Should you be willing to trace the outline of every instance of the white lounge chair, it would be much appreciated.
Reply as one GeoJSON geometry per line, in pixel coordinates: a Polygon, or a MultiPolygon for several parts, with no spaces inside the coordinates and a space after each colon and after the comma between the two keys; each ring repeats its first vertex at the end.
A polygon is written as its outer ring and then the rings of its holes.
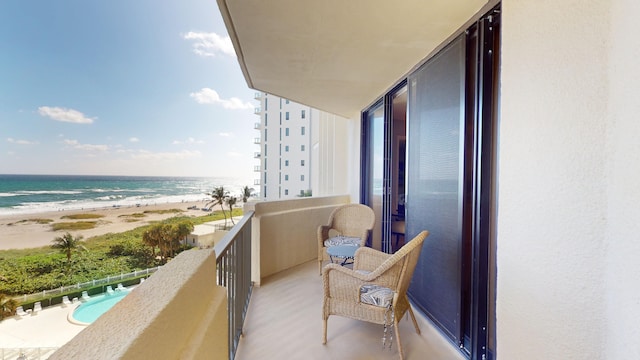
{"type": "Polygon", "coordinates": [[[114,290],[113,290],[111,285],[108,285],[106,291],[107,295],[112,295],[114,292],[114,290]]]}
{"type": "Polygon", "coordinates": [[[119,291],[124,291],[128,290],[122,285],[124,284],[120,283],[116,286],[118,287],[114,290],[119,291]]]}
{"type": "Polygon", "coordinates": [[[69,299],[67,295],[65,295],[64,297],[63,295],[62,302],[62,306],[65,307],[72,304],[72,303],[69,299]]]}
{"type": "Polygon", "coordinates": [[[89,296],[87,291],[83,291],[82,294],[80,301],[85,302],[89,300],[90,298],[90,296],[89,296]]]}
{"type": "Polygon", "coordinates": [[[33,309],[31,314],[33,315],[37,315],[39,311],[43,310],[42,309],[41,302],[36,302],[34,305],[33,309]]]}
{"type": "Polygon", "coordinates": [[[24,310],[22,306],[18,306],[16,309],[16,315],[20,316],[18,317],[23,317],[29,315],[29,313],[24,311],[24,310]]]}
{"type": "Polygon", "coordinates": [[[145,278],[140,278],[140,283],[139,281],[140,284],[144,282],[145,280],[145,278]]]}

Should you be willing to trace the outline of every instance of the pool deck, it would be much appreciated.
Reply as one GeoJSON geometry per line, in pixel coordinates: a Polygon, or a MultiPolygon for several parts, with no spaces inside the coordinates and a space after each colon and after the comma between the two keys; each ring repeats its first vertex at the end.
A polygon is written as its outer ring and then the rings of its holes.
{"type": "Polygon", "coordinates": [[[68,321],[67,316],[81,303],[78,303],[63,307],[59,305],[44,308],[36,315],[16,316],[0,321],[0,348],[29,348],[60,347],[68,342],[87,326],[83,325],[74,324],[68,321]]]}

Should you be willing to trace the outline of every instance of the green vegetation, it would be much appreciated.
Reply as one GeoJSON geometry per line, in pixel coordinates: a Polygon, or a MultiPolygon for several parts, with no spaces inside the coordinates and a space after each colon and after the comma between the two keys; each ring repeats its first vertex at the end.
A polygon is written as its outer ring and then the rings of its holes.
{"type": "Polygon", "coordinates": [[[223,186],[219,186],[214,188],[212,192],[207,194],[213,199],[206,205],[207,207],[211,206],[212,207],[216,205],[220,205],[225,221],[224,225],[226,229],[227,224],[226,222],[227,218],[226,217],[226,213],[224,207],[225,202],[229,199],[229,191],[225,190],[223,186]]]}
{"type": "Polygon", "coordinates": [[[97,223],[96,221],[79,221],[75,222],[65,222],[55,223],[51,225],[53,231],[59,231],[64,230],[68,231],[79,230],[85,230],[92,229],[96,227],[97,223]]]}
{"type": "Polygon", "coordinates": [[[146,214],[165,214],[176,213],[180,213],[184,212],[183,210],[179,209],[167,209],[163,210],[147,210],[143,212],[146,214]]]}
{"type": "Polygon", "coordinates": [[[59,250],[60,252],[66,255],[67,261],[67,271],[71,262],[71,258],[72,254],[78,252],[82,250],[86,251],[86,247],[80,243],[84,237],[80,236],[75,237],[68,233],[60,237],[56,237],[53,241],[53,246],[52,244],[50,248],[59,250]]]}
{"type": "Polygon", "coordinates": [[[18,221],[14,223],[8,223],[10,224],[6,224],[10,226],[14,225],[27,223],[31,223],[31,222],[39,224],[48,224],[54,221],[51,219],[37,218],[33,218],[31,219],[27,219],[18,221]]]}
{"type": "MultiPolygon", "coordinates": [[[[163,224],[188,226],[186,222],[195,225],[224,218],[223,214],[218,211],[199,217],[179,216],[121,233],[110,233],[89,238],[81,243],[87,250],[75,253],[68,257],[66,252],[57,251],[48,246],[39,248],[0,251],[0,294],[11,296],[35,293],[41,291],[103,278],[110,276],[156,266],[163,263],[169,258],[187,248],[183,245],[164,246],[165,255],[157,258],[151,248],[142,241],[144,233],[159,224],[163,224]]],[[[233,216],[242,216],[242,209],[233,209],[233,216]]]]}
{"type": "Polygon", "coordinates": [[[104,217],[104,215],[99,214],[81,213],[79,214],[74,214],[62,216],[61,219],[80,220],[92,219],[96,219],[104,217]]]}
{"type": "Polygon", "coordinates": [[[0,320],[13,315],[18,305],[16,301],[12,299],[8,296],[4,294],[0,293],[0,320]]]}

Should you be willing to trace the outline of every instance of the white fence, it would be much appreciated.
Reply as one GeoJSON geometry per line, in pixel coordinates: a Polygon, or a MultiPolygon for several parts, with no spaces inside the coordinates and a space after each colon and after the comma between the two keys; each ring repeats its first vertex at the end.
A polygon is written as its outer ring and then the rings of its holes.
{"type": "Polygon", "coordinates": [[[13,298],[20,302],[25,303],[31,301],[57,295],[62,295],[66,293],[96,286],[109,284],[115,281],[125,280],[151,274],[159,269],[159,267],[154,267],[136,271],[129,273],[117,275],[109,276],[105,278],[97,280],[93,280],[88,282],[71,285],[49,290],[44,290],[44,291],[32,294],[17,296],[13,298]]]}

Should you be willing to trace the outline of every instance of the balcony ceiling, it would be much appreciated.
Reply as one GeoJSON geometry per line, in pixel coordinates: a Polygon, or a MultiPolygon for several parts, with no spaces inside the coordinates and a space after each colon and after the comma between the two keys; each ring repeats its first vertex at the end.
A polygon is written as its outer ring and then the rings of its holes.
{"type": "Polygon", "coordinates": [[[236,51],[239,62],[249,87],[349,118],[358,117],[361,110],[366,107],[423,59],[485,5],[487,0],[407,0],[399,1],[377,0],[329,0],[313,1],[291,0],[217,0],[222,15],[236,51]]]}

